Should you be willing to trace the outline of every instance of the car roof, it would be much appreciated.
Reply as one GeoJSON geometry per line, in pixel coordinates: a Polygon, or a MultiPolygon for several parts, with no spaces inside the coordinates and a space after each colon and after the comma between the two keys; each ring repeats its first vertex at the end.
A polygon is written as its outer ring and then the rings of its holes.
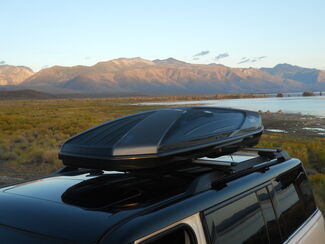
{"type": "MultiPolygon", "coordinates": [[[[214,194],[217,192],[218,197],[203,198],[199,195],[204,195],[216,186],[216,179],[232,180],[231,176],[236,175],[218,164],[214,166],[179,161],[181,162],[160,169],[125,172],[78,169],[65,169],[52,176],[41,178],[15,185],[2,188],[0,195],[0,208],[1,222],[13,227],[40,234],[72,241],[94,242],[102,238],[106,234],[112,234],[116,228],[132,228],[132,221],[140,216],[148,216],[163,209],[177,208],[177,204],[191,200],[196,204],[183,206],[183,211],[174,214],[174,218],[183,218],[211,206],[213,199],[220,202],[227,198],[243,191],[243,185],[237,189],[226,188],[223,192],[213,190],[214,194]],[[197,197],[200,201],[195,200],[197,197]]],[[[262,177],[273,177],[298,163],[298,160],[281,160],[288,163],[275,165],[270,168],[282,166],[281,170],[272,171],[268,169],[267,174],[258,173],[254,170],[246,173],[255,173],[262,177]]],[[[250,178],[250,186],[257,184],[262,180],[250,178]]],[[[173,218],[165,221],[160,221],[160,225],[164,225],[166,221],[173,221],[173,218]]],[[[232,159],[242,161],[235,155],[232,159]]],[[[151,231],[153,226],[146,230],[151,231]]],[[[228,162],[224,157],[223,162],[228,162]]]]}

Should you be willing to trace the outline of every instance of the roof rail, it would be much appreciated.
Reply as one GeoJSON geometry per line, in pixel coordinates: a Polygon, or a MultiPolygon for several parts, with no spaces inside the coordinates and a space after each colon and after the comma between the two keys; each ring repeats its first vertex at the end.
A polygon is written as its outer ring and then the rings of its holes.
{"type": "Polygon", "coordinates": [[[275,158],[280,159],[282,158],[284,160],[289,160],[291,157],[287,152],[281,149],[265,148],[243,148],[242,151],[250,151],[257,152],[260,156],[264,156],[270,158],[275,158]]]}
{"type": "MultiPolygon", "coordinates": [[[[286,151],[280,149],[260,148],[242,148],[241,151],[252,152],[256,152],[257,156],[241,162],[228,162],[216,159],[193,159],[191,164],[197,166],[208,169],[202,174],[197,176],[187,188],[185,195],[193,195],[213,188],[222,186],[225,183],[240,176],[254,172],[266,170],[272,166],[286,161],[292,158],[290,156],[286,151]]],[[[172,172],[176,173],[175,166],[168,168],[168,167],[158,170],[157,169],[132,172],[135,174],[147,176],[151,174],[160,174],[168,172],[172,172]]],[[[58,175],[67,173],[78,170],[78,168],[66,166],[56,172],[52,175],[58,175]]],[[[179,167],[181,167],[185,165],[190,166],[190,162],[186,162],[179,167]]],[[[91,170],[95,173],[99,173],[98,170],[91,170]]],[[[86,170],[90,169],[83,169],[86,170]]]]}
{"type": "Polygon", "coordinates": [[[260,148],[243,148],[242,151],[250,151],[257,152],[258,156],[241,162],[226,162],[200,159],[192,160],[192,163],[200,165],[214,168],[221,171],[225,172],[224,176],[220,177],[220,174],[216,174],[216,172],[211,172],[207,174],[200,176],[189,186],[188,190],[188,194],[196,194],[205,190],[209,190],[214,186],[220,183],[225,182],[243,175],[257,171],[264,170],[276,164],[281,163],[290,159],[290,155],[286,151],[278,149],[260,148]]]}

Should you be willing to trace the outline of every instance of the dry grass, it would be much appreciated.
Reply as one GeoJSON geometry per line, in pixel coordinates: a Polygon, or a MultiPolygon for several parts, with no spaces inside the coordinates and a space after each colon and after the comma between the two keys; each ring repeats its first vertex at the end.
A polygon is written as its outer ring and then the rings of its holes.
{"type": "MultiPolygon", "coordinates": [[[[69,99],[34,101],[1,101],[0,106],[0,176],[8,176],[22,178],[29,178],[51,173],[62,166],[61,162],[57,159],[57,154],[63,142],[69,137],[90,127],[111,119],[132,113],[155,108],[148,106],[138,106],[130,105],[130,102],[141,101],[140,98],[111,98],[107,99],[69,99]]],[[[259,146],[264,147],[271,147],[282,148],[286,150],[294,157],[301,159],[305,166],[310,177],[318,204],[325,211],[325,138],[316,138],[300,137],[289,135],[267,133],[263,135],[259,146]]],[[[147,102],[151,98],[145,98],[147,102]]]]}

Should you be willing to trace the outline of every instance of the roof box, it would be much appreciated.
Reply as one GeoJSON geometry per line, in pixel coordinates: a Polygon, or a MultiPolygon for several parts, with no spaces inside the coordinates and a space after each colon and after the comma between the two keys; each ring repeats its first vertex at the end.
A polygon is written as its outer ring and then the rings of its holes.
{"type": "Polygon", "coordinates": [[[77,167],[101,169],[106,170],[128,170],[159,167],[177,161],[202,157],[215,157],[236,151],[241,147],[248,147],[256,145],[263,130],[260,116],[257,112],[235,109],[208,107],[184,107],[180,108],[170,108],[148,111],[119,118],[99,125],[74,136],[64,143],[59,154],[65,165],[77,167]]]}

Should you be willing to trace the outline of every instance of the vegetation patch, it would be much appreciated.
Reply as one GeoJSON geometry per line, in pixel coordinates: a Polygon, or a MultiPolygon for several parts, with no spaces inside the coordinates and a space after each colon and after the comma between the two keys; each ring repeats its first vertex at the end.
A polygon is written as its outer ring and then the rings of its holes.
{"type": "MultiPolygon", "coordinates": [[[[61,146],[69,137],[86,129],[106,121],[132,113],[158,108],[158,106],[145,106],[139,105],[135,106],[130,104],[139,101],[135,98],[99,98],[95,99],[78,99],[40,100],[22,101],[24,100],[2,101],[0,107],[0,182],[10,181],[13,177],[17,179],[21,178],[26,179],[43,175],[48,174],[63,166],[57,155],[61,146]]],[[[258,147],[264,147],[281,148],[288,151],[291,156],[301,159],[310,177],[313,187],[318,206],[325,210],[325,138],[318,137],[304,136],[306,134],[293,134],[271,133],[265,132],[262,137],[258,147]]],[[[282,122],[286,119],[285,115],[278,115],[263,114],[263,121],[266,127],[284,129],[279,127],[280,121],[273,122],[280,117],[282,122]]],[[[291,116],[284,126],[289,127],[295,123],[291,116]]]]}

